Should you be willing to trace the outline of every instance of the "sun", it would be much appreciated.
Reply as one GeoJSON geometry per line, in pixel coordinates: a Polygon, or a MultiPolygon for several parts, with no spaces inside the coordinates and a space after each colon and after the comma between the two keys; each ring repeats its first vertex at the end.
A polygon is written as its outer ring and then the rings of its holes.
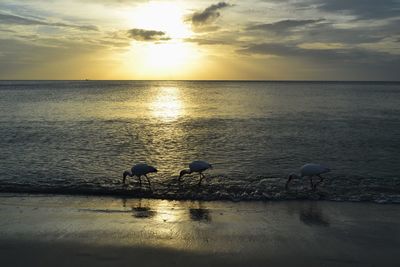
{"type": "Polygon", "coordinates": [[[186,42],[185,39],[190,37],[193,34],[190,28],[184,21],[185,11],[183,4],[174,2],[150,2],[138,6],[129,11],[128,22],[130,28],[152,31],[161,31],[166,34],[162,35],[169,38],[166,40],[154,40],[144,41],[132,40],[130,49],[124,56],[125,66],[133,75],[142,77],[146,79],[174,79],[188,76],[191,70],[198,66],[200,57],[199,51],[193,43],[186,42]]]}
{"type": "Polygon", "coordinates": [[[134,9],[130,16],[129,23],[131,27],[149,30],[153,30],[162,31],[169,37],[173,39],[177,39],[188,38],[192,33],[190,29],[190,25],[184,24],[184,16],[185,12],[184,8],[181,4],[177,3],[157,2],[150,2],[145,4],[141,5],[134,9]]]}

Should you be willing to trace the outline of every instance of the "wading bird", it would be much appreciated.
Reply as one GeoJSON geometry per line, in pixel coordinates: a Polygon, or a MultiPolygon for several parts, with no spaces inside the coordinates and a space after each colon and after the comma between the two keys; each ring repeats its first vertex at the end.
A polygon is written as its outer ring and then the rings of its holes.
{"type": "Polygon", "coordinates": [[[155,172],[156,174],[157,170],[157,169],[152,166],[145,164],[135,164],[131,169],[131,171],[124,171],[123,176],[123,183],[125,184],[126,177],[129,176],[131,177],[136,176],[139,178],[140,188],[142,185],[141,176],[147,177],[146,178],[147,180],[150,188],[151,188],[151,184],[149,179],[147,176],[147,174],[155,172]]]}
{"type": "Polygon", "coordinates": [[[212,168],[212,165],[205,161],[193,161],[193,162],[189,164],[189,169],[182,170],[180,173],[179,178],[179,183],[180,181],[182,176],[183,176],[186,174],[190,174],[194,172],[195,172],[199,173],[200,179],[198,185],[200,186],[202,181],[205,177],[206,176],[202,173],[205,171],[212,168]]]}
{"type": "Polygon", "coordinates": [[[323,181],[323,177],[320,175],[325,173],[330,172],[330,169],[322,165],[318,164],[310,163],[311,164],[306,164],[301,167],[300,171],[300,175],[293,173],[288,174],[288,179],[286,183],[285,188],[287,189],[289,188],[289,184],[292,179],[298,179],[304,177],[309,177],[310,181],[310,185],[312,190],[315,190],[318,184],[319,184],[323,181]],[[314,176],[320,177],[320,181],[314,184],[312,178],[314,176]]]}

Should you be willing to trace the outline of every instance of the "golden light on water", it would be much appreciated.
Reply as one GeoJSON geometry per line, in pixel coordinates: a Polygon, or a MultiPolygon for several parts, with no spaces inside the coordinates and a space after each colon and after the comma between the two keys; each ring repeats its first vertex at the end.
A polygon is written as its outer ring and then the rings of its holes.
{"type": "Polygon", "coordinates": [[[162,88],[158,88],[154,100],[151,104],[151,108],[153,116],[162,120],[167,121],[172,121],[178,118],[183,115],[184,111],[184,105],[182,100],[181,93],[179,89],[175,87],[164,87],[162,88]]]}

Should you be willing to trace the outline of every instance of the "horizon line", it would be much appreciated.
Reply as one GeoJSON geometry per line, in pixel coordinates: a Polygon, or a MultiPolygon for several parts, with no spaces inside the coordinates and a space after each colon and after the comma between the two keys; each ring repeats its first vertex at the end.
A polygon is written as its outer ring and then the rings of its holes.
{"type": "Polygon", "coordinates": [[[176,81],[199,82],[388,82],[399,83],[400,80],[305,80],[307,79],[301,80],[278,80],[248,79],[190,79],[0,79],[0,81],[84,81],[88,82],[93,81],[176,81]]]}

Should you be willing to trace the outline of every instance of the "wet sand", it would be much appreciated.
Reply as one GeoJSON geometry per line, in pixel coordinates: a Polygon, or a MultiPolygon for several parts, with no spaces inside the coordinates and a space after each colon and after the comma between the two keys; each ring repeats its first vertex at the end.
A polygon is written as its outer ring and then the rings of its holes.
{"type": "Polygon", "coordinates": [[[400,246],[400,205],[387,204],[311,201],[241,202],[221,202],[177,201],[99,197],[0,194],[0,250],[1,266],[397,266],[400,261],[398,250],[400,246]]]}

